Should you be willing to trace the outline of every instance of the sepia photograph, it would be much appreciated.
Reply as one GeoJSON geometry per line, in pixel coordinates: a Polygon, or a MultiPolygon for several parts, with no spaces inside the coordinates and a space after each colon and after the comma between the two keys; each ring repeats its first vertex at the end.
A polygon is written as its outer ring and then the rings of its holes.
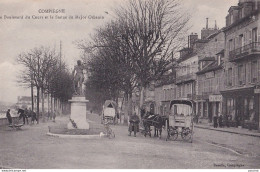
{"type": "Polygon", "coordinates": [[[0,0],[0,172],[20,172],[46,170],[109,170],[114,169],[129,170],[158,170],[163,169],[197,171],[204,169],[227,171],[241,170],[248,172],[259,172],[260,166],[260,0],[87,0],[0,0]]]}

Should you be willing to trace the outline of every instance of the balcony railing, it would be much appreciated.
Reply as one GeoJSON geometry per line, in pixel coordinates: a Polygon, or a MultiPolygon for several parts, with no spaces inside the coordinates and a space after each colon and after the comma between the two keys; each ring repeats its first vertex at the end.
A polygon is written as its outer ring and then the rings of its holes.
{"type": "Polygon", "coordinates": [[[254,42],[252,43],[251,43],[242,47],[241,47],[229,52],[229,61],[234,61],[243,59],[245,57],[252,55],[256,53],[260,53],[260,42],[254,42]]]}

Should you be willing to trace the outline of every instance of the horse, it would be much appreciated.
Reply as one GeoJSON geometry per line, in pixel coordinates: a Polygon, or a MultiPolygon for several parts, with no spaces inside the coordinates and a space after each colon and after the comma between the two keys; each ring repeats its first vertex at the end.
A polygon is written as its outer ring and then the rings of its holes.
{"type": "Polygon", "coordinates": [[[36,113],[30,110],[28,112],[27,108],[26,110],[21,109],[18,109],[18,112],[16,113],[20,114],[19,119],[19,121],[22,117],[23,118],[23,122],[25,125],[25,118],[27,122],[28,125],[29,121],[28,123],[28,118],[31,118],[31,123],[34,123],[34,121],[38,121],[36,115],[36,113]]]}
{"type": "Polygon", "coordinates": [[[23,119],[23,124],[25,124],[25,118],[26,120],[28,125],[29,121],[28,123],[28,117],[26,113],[25,114],[25,110],[21,109],[18,109],[18,110],[17,114],[21,114],[19,116],[19,121],[22,117],[23,119]]]}
{"type": "Polygon", "coordinates": [[[38,122],[38,120],[36,116],[36,113],[30,110],[29,110],[27,114],[29,118],[30,116],[31,118],[31,123],[35,123],[33,122],[36,121],[38,122]]]}
{"type": "Polygon", "coordinates": [[[162,128],[166,127],[165,126],[165,122],[167,119],[167,117],[166,116],[162,116],[158,114],[153,114],[149,112],[145,114],[142,120],[143,121],[144,129],[145,127],[145,132],[144,134],[146,138],[146,134],[149,134],[151,138],[151,134],[150,131],[151,131],[150,127],[153,126],[154,126],[155,130],[154,131],[154,137],[158,137],[161,138],[162,128]]]}

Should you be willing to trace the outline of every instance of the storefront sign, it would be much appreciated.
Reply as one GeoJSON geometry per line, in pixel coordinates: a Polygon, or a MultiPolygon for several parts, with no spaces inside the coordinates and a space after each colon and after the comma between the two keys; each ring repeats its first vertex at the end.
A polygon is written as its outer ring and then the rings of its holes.
{"type": "Polygon", "coordinates": [[[205,74],[206,76],[206,78],[213,78],[214,76],[214,70],[213,72],[209,72],[205,74]]]}
{"type": "Polygon", "coordinates": [[[254,89],[254,93],[256,94],[260,94],[260,89],[254,89]]]}
{"type": "Polygon", "coordinates": [[[221,102],[222,100],[222,95],[209,95],[209,102],[221,102]]]}

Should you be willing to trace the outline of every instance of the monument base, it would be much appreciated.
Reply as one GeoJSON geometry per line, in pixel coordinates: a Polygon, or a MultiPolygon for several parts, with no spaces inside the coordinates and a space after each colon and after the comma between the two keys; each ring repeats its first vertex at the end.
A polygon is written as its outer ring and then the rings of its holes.
{"type": "Polygon", "coordinates": [[[86,100],[85,97],[79,96],[73,96],[71,100],[68,101],[71,102],[71,110],[70,121],[67,126],[69,130],[70,129],[89,129],[89,122],[88,124],[86,116],[87,114],[87,109],[86,105],[89,101],[90,100],[86,100]]]}

